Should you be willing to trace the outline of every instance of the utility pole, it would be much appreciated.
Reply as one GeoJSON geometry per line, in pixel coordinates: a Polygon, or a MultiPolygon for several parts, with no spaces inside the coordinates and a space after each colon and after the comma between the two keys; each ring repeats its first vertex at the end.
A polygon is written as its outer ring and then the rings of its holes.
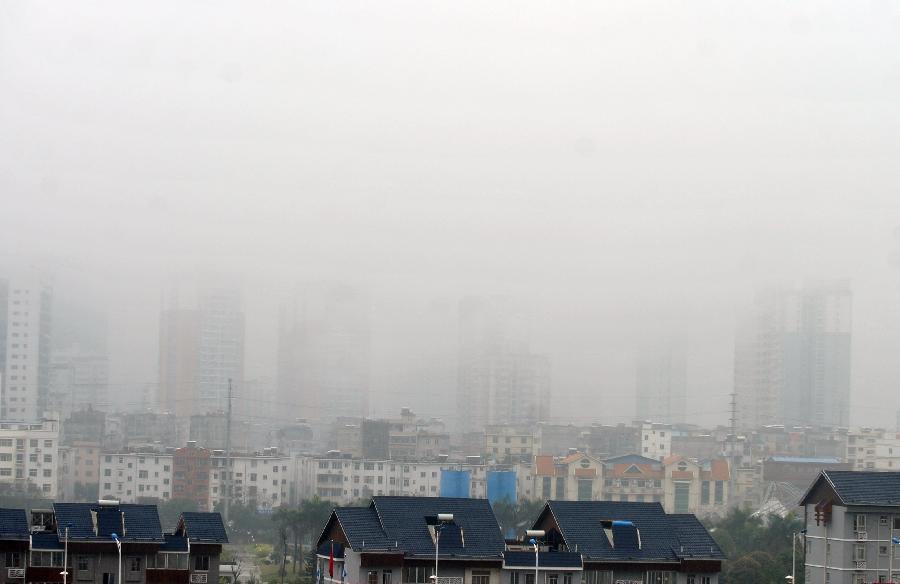
{"type": "Polygon", "coordinates": [[[228,395],[226,421],[225,452],[225,480],[223,485],[225,492],[225,497],[223,511],[224,520],[227,525],[229,518],[229,514],[232,492],[231,484],[232,486],[231,449],[231,433],[232,411],[232,379],[228,378],[228,395]]]}
{"type": "Polygon", "coordinates": [[[733,501],[735,496],[736,470],[736,464],[737,456],[736,452],[737,440],[737,409],[736,392],[732,391],[731,395],[730,410],[730,435],[729,439],[730,443],[729,499],[733,501]]]}

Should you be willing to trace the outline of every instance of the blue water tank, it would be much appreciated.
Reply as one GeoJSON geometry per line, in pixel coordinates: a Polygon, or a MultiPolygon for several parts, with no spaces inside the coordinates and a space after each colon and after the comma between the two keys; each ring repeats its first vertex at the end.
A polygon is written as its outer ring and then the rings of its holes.
{"type": "Polygon", "coordinates": [[[471,475],[470,471],[458,470],[441,470],[440,496],[445,497],[469,498],[471,491],[470,487],[471,481],[471,475]]]}
{"type": "Polygon", "coordinates": [[[515,503],[517,499],[516,492],[516,475],[515,471],[487,471],[487,497],[491,504],[504,500],[510,503],[515,503]]]}

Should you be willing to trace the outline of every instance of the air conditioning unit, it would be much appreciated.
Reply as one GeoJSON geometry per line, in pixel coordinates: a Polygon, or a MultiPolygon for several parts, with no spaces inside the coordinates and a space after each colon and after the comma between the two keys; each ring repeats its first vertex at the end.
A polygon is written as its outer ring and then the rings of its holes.
{"type": "Polygon", "coordinates": [[[25,579],[25,568],[8,568],[8,578],[11,579],[18,578],[25,579]]]}
{"type": "Polygon", "coordinates": [[[867,532],[865,531],[857,531],[856,533],[856,537],[857,541],[863,541],[867,540],[867,532]]]}
{"type": "Polygon", "coordinates": [[[208,574],[204,572],[195,572],[190,575],[190,584],[207,584],[208,574]]]}

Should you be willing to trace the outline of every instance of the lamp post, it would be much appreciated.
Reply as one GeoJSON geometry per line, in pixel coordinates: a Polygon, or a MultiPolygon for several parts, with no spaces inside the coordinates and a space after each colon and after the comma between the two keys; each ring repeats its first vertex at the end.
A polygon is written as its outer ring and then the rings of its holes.
{"type": "Polygon", "coordinates": [[[790,584],[794,584],[796,580],[796,540],[799,535],[805,535],[807,531],[806,529],[803,529],[798,532],[792,532],[792,570],[791,575],[785,576],[785,580],[787,580],[790,584]]]}
{"type": "Polygon", "coordinates": [[[112,533],[111,536],[115,542],[117,546],[118,554],[118,570],[117,575],[116,584],[121,584],[122,560],[122,545],[121,541],[116,533],[112,533]]]}
{"type": "Polygon", "coordinates": [[[67,551],[68,543],[68,539],[69,525],[67,524],[64,530],[64,560],[63,571],[60,573],[63,577],[63,584],[66,584],[67,580],[68,572],[67,551]]]}
{"type": "Polygon", "coordinates": [[[539,553],[538,538],[541,538],[545,536],[545,530],[526,530],[526,537],[530,537],[529,542],[533,545],[535,553],[535,577],[534,584],[538,584],[539,574],[539,553]]]}
{"type": "Polygon", "coordinates": [[[439,547],[440,532],[442,527],[446,524],[452,522],[454,518],[453,514],[448,513],[437,514],[437,522],[435,525],[435,567],[433,579],[434,579],[434,584],[438,584],[438,569],[439,547]]]}

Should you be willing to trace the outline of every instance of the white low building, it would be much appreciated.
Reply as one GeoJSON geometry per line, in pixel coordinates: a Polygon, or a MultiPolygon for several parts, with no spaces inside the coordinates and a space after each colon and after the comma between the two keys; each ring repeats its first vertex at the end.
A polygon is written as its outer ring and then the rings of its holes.
{"type": "Polygon", "coordinates": [[[105,453],[100,455],[99,482],[99,494],[102,499],[112,499],[127,503],[133,503],[143,499],[170,500],[172,491],[172,474],[173,456],[169,453],[147,452],[129,452],[125,453],[105,453]]]}
{"type": "Polygon", "coordinates": [[[42,498],[55,499],[58,493],[58,472],[59,422],[55,419],[47,419],[39,422],[0,422],[0,483],[25,492],[39,493],[42,498]]]}

